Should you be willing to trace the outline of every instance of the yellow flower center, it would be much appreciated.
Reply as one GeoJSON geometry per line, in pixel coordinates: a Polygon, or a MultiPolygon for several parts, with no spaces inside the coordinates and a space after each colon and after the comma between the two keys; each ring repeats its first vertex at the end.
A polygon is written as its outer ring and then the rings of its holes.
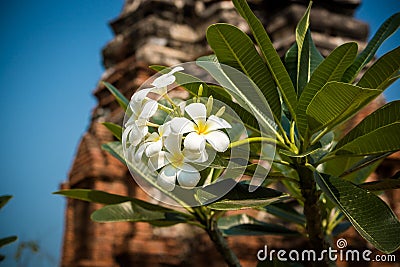
{"type": "Polygon", "coordinates": [[[195,127],[194,126],[195,131],[199,134],[205,134],[207,131],[207,126],[205,122],[203,121],[198,121],[195,127]]]}
{"type": "Polygon", "coordinates": [[[173,154],[171,161],[171,163],[175,168],[180,169],[182,166],[184,162],[184,158],[183,154],[175,153],[177,154],[173,154]]]}

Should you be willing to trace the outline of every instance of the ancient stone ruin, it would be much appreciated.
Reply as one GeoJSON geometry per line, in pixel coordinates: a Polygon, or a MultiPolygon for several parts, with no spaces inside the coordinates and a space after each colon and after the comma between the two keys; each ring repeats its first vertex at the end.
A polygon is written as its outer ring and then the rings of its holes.
{"type": "MultiPolygon", "coordinates": [[[[149,77],[155,73],[147,67],[153,64],[169,66],[183,62],[192,61],[201,56],[211,53],[205,38],[205,30],[211,23],[224,22],[236,25],[244,31],[249,31],[246,23],[239,17],[230,1],[216,0],[126,0],[121,14],[110,24],[115,36],[103,50],[103,63],[106,70],[99,80],[109,82],[116,87],[129,99],[136,89],[149,77]]],[[[144,223],[113,223],[105,224],[95,223],[90,220],[90,214],[102,206],[81,201],[68,199],[65,220],[65,230],[61,266],[93,267],[138,266],[224,266],[222,259],[206,235],[194,227],[182,225],[166,228],[156,228],[144,223]]],[[[62,189],[79,188],[91,188],[152,201],[135,183],[126,167],[110,155],[100,149],[102,144],[113,140],[113,135],[100,123],[106,121],[122,123],[123,113],[114,98],[100,83],[93,93],[99,102],[93,110],[90,125],[81,140],[67,181],[62,185],[62,189]]],[[[353,18],[354,12],[361,0],[316,0],[311,13],[311,25],[312,35],[319,50],[325,56],[336,46],[349,41],[357,41],[362,49],[368,34],[368,25],[353,18]]],[[[281,56],[295,40],[294,33],[295,26],[305,11],[308,1],[302,0],[265,1],[251,0],[250,5],[265,26],[281,56]]],[[[273,247],[286,248],[302,246],[303,240],[267,236],[229,238],[229,243],[240,259],[243,266],[256,266],[256,252],[266,244],[273,247]]],[[[391,174],[399,168],[399,157],[393,157],[384,162],[375,174],[375,178],[391,174]]],[[[399,217],[400,213],[400,198],[398,193],[392,192],[386,196],[399,217]]],[[[353,246],[367,246],[353,230],[345,233],[354,240],[353,246]]],[[[372,107],[356,117],[356,121],[383,103],[378,101],[372,107]]],[[[252,214],[261,220],[273,219],[263,214],[252,214]]]]}

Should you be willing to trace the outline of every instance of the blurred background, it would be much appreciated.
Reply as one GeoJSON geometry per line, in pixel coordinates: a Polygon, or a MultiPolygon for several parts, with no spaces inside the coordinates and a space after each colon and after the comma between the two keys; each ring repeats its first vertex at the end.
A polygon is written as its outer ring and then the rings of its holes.
{"type": "MultiPolygon", "coordinates": [[[[65,200],[59,196],[52,195],[67,178],[78,143],[89,123],[91,109],[95,106],[95,100],[91,93],[96,86],[104,70],[101,61],[101,49],[113,37],[107,23],[118,16],[123,6],[123,0],[86,0],[54,1],[47,0],[35,1],[0,1],[0,26],[1,32],[0,55],[0,87],[1,144],[0,161],[0,195],[8,194],[15,196],[0,212],[0,238],[11,235],[18,235],[19,241],[0,249],[0,254],[6,255],[6,259],[0,266],[57,266],[60,257],[64,216],[65,200]],[[17,261],[15,256],[20,248],[25,246],[17,261]]],[[[396,0],[375,1],[371,0],[364,0],[355,17],[370,24],[370,34],[374,33],[382,22],[393,13],[400,10],[400,2],[396,0]]],[[[379,57],[400,44],[399,32],[384,43],[378,52],[379,57]]],[[[385,92],[386,100],[400,99],[400,83],[396,82],[385,92]]]]}

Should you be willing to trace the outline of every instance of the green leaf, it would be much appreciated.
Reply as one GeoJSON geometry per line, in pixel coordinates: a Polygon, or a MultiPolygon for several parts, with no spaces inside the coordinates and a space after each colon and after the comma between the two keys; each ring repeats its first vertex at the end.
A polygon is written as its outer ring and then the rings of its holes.
{"type": "Polygon", "coordinates": [[[392,78],[399,72],[400,66],[400,47],[397,48],[387,53],[376,61],[366,72],[360,80],[357,85],[361,87],[378,89],[383,90],[396,80],[392,78]]]}
{"type": "Polygon", "coordinates": [[[121,108],[125,111],[127,107],[129,104],[129,102],[125,97],[119,90],[109,83],[107,82],[102,82],[102,83],[111,93],[116,99],[121,108]]]}
{"type": "MultiPolygon", "coordinates": [[[[297,45],[295,42],[290,49],[286,52],[285,57],[285,67],[289,74],[293,84],[296,84],[297,72],[297,56],[298,50],[297,45]]],[[[310,75],[312,75],[315,70],[324,59],[324,58],[318,50],[315,45],[311,37],[312,36],[306,36],[309,42],[310,66],[310,75]]],[[[300,97],[300,95],[297,96],[300,97]]]]}
{"type": "MultiPolygon", "coordinates": [[[[151,172],[147,166],[142,162],[135,162],[135,164],[129,164],[129,169],[135,173],[135,174],[144,179],[156,189],[157,189],[184,207],[188,206],[186,203],[176,196],[173,192],[167,191],[156,183],[158,174],[156,172],[151,172]]],[[[102,145],[102,149],[110,153],[124,164],[126,165],[127,163],[125,160],[122,145],[120,142],[116,141],[117,142],[112,142],[102,145]]],[[[185,197],[188,197],[186,193],[185,197]]],[[[180,192],[183,194],[185,193],[180,192]]]]}
{"type": "Polygon", "coordinates": [[[306,135],[307,125],[307,121],[306,110],[310,103],[313,98],[320,89],[327,83],[333,81],[339,81],[341,78],[345,70],[353,61],[356,55],[357,51],[357,43],[346,43],[336,48],[315,70],[311,77],[310,81],[305,87],[300,97],[296,112],[297,114],[297,124],[299,132],[304,136],[306,135]]]}
{"type": "Polygon", "coordinates": [[[400,132],[400,123],[398,122],[388,125],[382,127],[362,136],[361,136],[337,149],[333,153],[338,156],[341,155],[353,156],[368,155],[372,155],[384,153],[389,152],[394,152],[400,150],[400,137],[398,133],[400,132]]]}
{"type": "MultiPolygon", "coordinates": [[[[325,162],[321,166],[321,172],[334,176],[339,177],[345,172],[349,170],[359,162],[365,158],[363,157],[335,157],[330,160],[325,162]]],[[[369,170],[365,172],[363,171],[359,171],[343,178],[347,180],[357,184],[363,182],[369,176],[370,172],[369,170]]]]}
{"type": "Polygon", "coordinates": [[[367,103],[382,92],[379,90],[362,88],[354,85],[337,82],[330,82],[317,92],[306,109],[306,113],[309,127],[311,134],[327,127],[329,129],[351,117],[354,113],[362,108],[367,103]]]}
{"type": "Polygon", "coordinates": [[[296,43],[295,43],[286,51],[284,61],[286,69],[290,77],[293,84],[296,84],[297,82],[297,62],[298,48],[296,43]]]}
{"type": "MultiPolygon", "coordinates": [[[[264,137],[270,138],[275,136],[278,138],[283,139],[277,132],[277,126],[270,112],[265,98],[262,93],[246,75],[235,69],[229,66],[218,62],[209,57],[199,58],[196,64],[208,71],[215,79],[220,84],[229,91],[229,92],[235,99],[241,107],[251,114],[257,119],[258,126],[251,128],[251,130],[264,137]]],[[[257,176],[263,175],[262,170],[257,170],[257,176]]],[[[269,145],[265,142],[261,142],[261,146],[265,147],[269,145]]],[[[255,183],[258,184],[259,180],[255,183]]],[[[283,142],[285,141],[281,140],[279,141],[283,142]]]]}
{"type": "Polygon", "coordinates": [[[19,238],[16,236],[7,236],[9,237],[1,238],[0,241],[0,248],[11,243],[16,241],[19,238]]]}
{"type": "Polygon", "coordinates": [[[356,162],[348,168],[342,169],[342,172],[334,175],[340,178],[345,177],[345,179],[353,182],[358,183],[364,181],[381,163],[384,159],[392,153],[391,152],[387,153],[363,157],[360,161],[360,157],[338,157],[334,159],[350,162],[356,162]],[[356,159],[352,161],[350,159],[356,159]]]}
{"type": "Polygon", "coordinates": [[[69,189],[67,190],[62,190],[52,193],[75,199],[83,200],[85,201],[103,204],[116,204],[124,202],[133,200],[134,199],[126,196],[112,194],[102,191],[86,189],[69,189]]]}
{"type": "Polygon", "coordinates": [[[110,122],[103,122],[102,124],[109,130],[110,130],[115,137],[120,141],[122,140],[122,132],[123,130],[121,126],[110,122]]]}
{"type": "Polygon", "coordinates": [[[255,39],[261,51],[267,65],[270,71],[291,114],[294,119],[296,119],[295,111],[297,103],[297,98],[296,94],[295,89],[291,81],[290,77],[285,68],[281,60],[261,22],[254,14],[251,10],[248,4],[245,0],[233,0],[234,5],[241,16],[246,20],[249,25],[255,39]]]}
{"type": "Polygon", "coordinates": [[[288,195],[270,188],[258,187],[254,192],[249,192],[249,184],[238,183],[232,179],[227,179],[210,185],[198,190],[196,194],[200,202],[208,201],[211,199],[216,199],[210,203],[207,203],[207,207],[218,210],[234,210],[245,209],[264,206],[287,199],[288,195]],[[227,188],[233,188],[221,198],[219,194],[227,188]]]}
{"type": "Polygon", "coordinates": [[[0,209],[4,207],[13,196],[9,195],[2,195],[4,196],[0,196],[0,209]]]}
{"type": "Polygon", "coordinates": [[[399,189],[400,187],[400,171],[398,171],[394,176],[377,181],[369,182],[358,185],[360,187],[367,190],[372,191],[377,191],[395,189],[399,189]]]}
{"type": "MultiPolygon", "coordinates": [[[[151,214],[151,212],[155,212],[159,215],[162,213],[166,213],[170,214],[175,213],[182,217],[182,216],[189,219],[190,215],[177,211],[157,205],[134,198],[118,195],[96,190],[84,189],[72,189],[68,190],[63,190],[53,193],[65,196],[71,198],[91,202],[109,205],[108,207],[115,206],[120,208],[129,203],[137,209],[147,214],[151,214]]],[[[136,216],[131,217],[123,217],[118,218],[116,214],[112,215],[111,214],[108,216],[114,216],[115,221],[134,221],[139,218],[136,216]]],[[[107,217],[106,209],[99,213],[103,216],[101,217],[96,217],[95,221],[101,221],[101,219],[106,220],[112,217],[107,217]]],[[[116,210],[113,208],[109,208],[111,213],[116,210]]],[[[124,216],[128,216],[128,213],[124,213],[124,216]]],[[[170,223],[166,222],[166,227],[170,223]]],[[[156,222],[150,222],[155,224],[156,222]]],[[[144,214],[139,214],[139,216],[144,214]]],[[[159,223],[164,224],[160,222],[159,223]]]]}
{"type": "MultiPolygon", "coordinates": [[[[260,133],[259,125],[258,121],[262,121],[260,116],[258,120],[253,115],[255,109],[257,111],[256,114],[262,114],[263,118],[267,118],[267,115],[263,112],[262,112],[254,106],[249,106],[249,104],[252,104],[251,100],[257,99],[256,104],[260,100],[252,96],[253,89],[256,90],[255,87],[248,84],[250,81],[249,79],[246,84],[245,89],[250,89],[249,91],[241,89],[234,84],[234,81],[231,81],[229,76],[223,71],[226,70],[229,74],[229,70],[226,68],[223,70],[215,56],[204,56],[197,59],[196,63],[201,67],[209,72],[220,83],[228,90],[230,94],[234,95],[238,103],[233,102],[232,99],[220,99],[222,101],[233,109],[242,120],[246,128],[250,129],[253,131],[260,133]],[[251,99],[247,99],[248,96],[251,99]]],[[[260,105],[261,110],[265,109],[266,100],[262,103],[260,105]]],[[[261,124],[265,127],[269,127],[265,124],[270,124],[270,121],[267,121],[261,124]]],[[[273,126],[276,124],[272,122],[273,126]]],[[[237,74],[236,72],[231,75],[237,74]]]]}
{"type": "Polygon", "coordinates": [[[250,236],[269,235],[292,236],[299,236],[300,234],[283,226],[275,224],[267,223],[257,220],[245,214],[223,217],[218,220],[218,227],[222,232],[226,236],[231,236],[246,235],[250,236]]]}
{"type": "Polygon", "coordinates": [[[310,43],[311,38],[311,34],[309,30],[309,19],[310,11],[312,4],[311,0],[305,13],[301,19],[298,23],[296,29],[296,43],[298,48],[297,59],[297,77],[296,81],[297,95],[299,97],[304,87],[307,83],[311,75],[311,57],[310,52],[311,48],[310,43]]]}
{"type": "Polygon", "coordinates": [[[102,149],[108,152],[116,158],[125,165],[127,164],[125,160],[123,152],[122,145],[119,141],[114,141],[116,142],[111,142],[104,144],[101,145],[102,149]]]}
{"type": "Polygon", "coordinates": [[[345,137],[340,140],[332,153],[338,155],[369,155],[378,154],[400,150],[400,135],[398,134],[400,131],[400,101],[393,101],[380,108],[368,116],[345,136],[345,137]]]}
{"type": "Polygon", "coordinates": [[[374,56],[376,52],[383,42],[395,32],[398,28],[400,24],[400,13],[396,13],[386,20],[380,27],[373,37],[369,42],[365,49],[358,55],[355,61],[346,71],[343,77],[342,81],[347,82],[352,82],[357,75],[360,71],[374,56]]]}
{"type": "Polygon", "coordinates": [[[153,225],[158,226],[170,226],[178,223],[182,223],[186,222],[191,219],[193,219],[191,215],[186,214],[159,206],[151,204],[152,209],[147,208],[150,203],[143,202],[147,204],[143,206],[141,202],[134,201],[125,202],[106,206],[92,213],[91,218],[93,221],[100,222],[120,222],[124,221],[135,222],[147,222],[153,225]]]}
{"type": "Polygon", "coordinates": [[[274,203],[263,208],[267,211],[267,212],[275,216],[288,221],[296,223],[300,225],[305,225],[306,221],[305,216],[296,211],[289,203],[274,203]]]}
{"type": "Polygon", "coordinates": [[[220,63],[225,64],[242,71],[244,73],[256,84],[259,90],[255,89],[258,94],[260,94],[260,98],[266,98],[271,109],[276,118],[281,118],[281,113],[280,98],[274,82],[268,69],[255,48],[253,43],[249,37],[239,29],[237,27],[227,24],[213,24],[207,30],[207,40],[209,44],[214,51],[220,63]]]}
{"type": "Polygon", "coordinates": [[[374,194],[351,183],[336,177],[314,172],[314,177],[320,188],[340,209],[344,213],[355,228],[363,237],[381,251],[385,253],[392,253],[400,247],[400,223],[392,211],[384,201],[374,194]]]}

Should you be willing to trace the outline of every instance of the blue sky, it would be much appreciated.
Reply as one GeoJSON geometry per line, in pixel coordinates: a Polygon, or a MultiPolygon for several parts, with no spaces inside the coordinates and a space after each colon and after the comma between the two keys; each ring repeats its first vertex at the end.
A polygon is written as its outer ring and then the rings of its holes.
{"type": "MultiPolygon", "coordinates": [[[[89,123],[90,113],[95,104],[94,98],[91,94],[103,71],[101,64],[101,48],[113,38],[107,22],[119,15],[124,0],[73,0],[55,1],[45,0],[37,1],[0,1],[0,28],[1,32],[0,53],[0,113],[2,118],[0,164],[1,171],[0,184],[0,194],[11,194],[15,196],[8,205],[0,211],[0,237],[13,234],[19,235],[20,241],[36,241],[40,246],[39,255],[26,255],[24,266],[53,266],[58,262],[60,255],[65,203],[63,197],[51,195],[67,177],[79,141],[89,123]]],[[[355,16],[370,23],[372,34],[387,17],[400,9],[400,2],[396,0],[388,0],[377,2],[373,0],[365,0],[355,16]]],[[[0,254],[5,254],[10,257],[2,266],[17,266],[11,258],[17,247],[16,243],[0,250],[0,254]]],[[[396,33],[379,51],[378,56],[400,44],[400,34],[396,33]]],[[[392,100],[400,98],[399,81],[387,91],[387,99],[392,100]]]]}

